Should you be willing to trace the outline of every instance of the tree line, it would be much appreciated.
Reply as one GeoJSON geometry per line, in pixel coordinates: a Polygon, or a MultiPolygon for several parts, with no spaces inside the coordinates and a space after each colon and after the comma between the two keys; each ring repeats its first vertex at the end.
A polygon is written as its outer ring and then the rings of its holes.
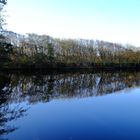
{"type": "MultiPolygon", "coordinates": [[[[1,64],[2,62],[5,67],[14,68],[49,68],[70,67],[81,68],[91,67],[95,68],[100,67],[139,67],[140,65],[140,48],[132,46],[133,45],[124,45],[102,41],[96,40],[73,39],[56,39],[45,35],[29,34],[21,39],[17,39],[18,44],[14,45],[10,43],[6,43],[3,41],[0,42],[1,46],[0,51],[0,59],[2,60],[0,64],[1,64]]],[[[2,40],[5,39],[2,35],[1,38],[2,40]]]]}

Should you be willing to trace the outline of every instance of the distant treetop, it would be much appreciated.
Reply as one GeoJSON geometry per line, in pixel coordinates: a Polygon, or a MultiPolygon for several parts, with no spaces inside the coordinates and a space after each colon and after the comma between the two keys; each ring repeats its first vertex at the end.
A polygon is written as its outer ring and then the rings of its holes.
{"type": "Polygon", "coordinates": [[[7,0],[0,0],[0,3],[6,5],[7,4],[7,0]]]}

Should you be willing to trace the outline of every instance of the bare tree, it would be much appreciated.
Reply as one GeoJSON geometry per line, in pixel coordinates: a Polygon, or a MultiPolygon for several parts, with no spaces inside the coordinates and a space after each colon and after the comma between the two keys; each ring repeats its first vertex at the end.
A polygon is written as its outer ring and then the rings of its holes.
{"type": "Polygon", "coordinates": [[[0,0],[0,32],[4,31],[3,30],[3,26],[5,21],[3,14],[3,9],[6,4],[7,4],[7,0],[0,0]]]}

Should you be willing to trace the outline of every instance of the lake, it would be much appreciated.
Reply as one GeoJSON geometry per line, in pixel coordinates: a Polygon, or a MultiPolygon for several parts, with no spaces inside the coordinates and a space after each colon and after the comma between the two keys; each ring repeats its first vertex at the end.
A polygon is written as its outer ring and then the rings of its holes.
{"type": "Polygon", "coordinates": [[[140,72],[87,72],[89,71],[82,72],[62,72],[38,73],[32,74],[28,73],[24,74],[18,73],[17,74],[5,73],[0,73],[0,140],[105,140],[103,139],[112,140],[140,140],[140,72]]]}

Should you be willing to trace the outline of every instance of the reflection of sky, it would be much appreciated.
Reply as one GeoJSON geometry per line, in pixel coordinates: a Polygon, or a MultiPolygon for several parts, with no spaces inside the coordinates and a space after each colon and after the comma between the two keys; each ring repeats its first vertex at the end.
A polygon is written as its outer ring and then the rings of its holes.
{"type": "Polygon", "coordinates": [[[136,88],[131,87],[133,88],[127,88],[122,91],[125,93],[133,93],[134,92],[138,94],[140,93],[140,87],[134,87],[136,88]]]}
{"type": "Polygon", "coordinates": [[[45,33],[51,35],[55,37],[89,38],[95,38],[110,41],[120,42],[127,43],[132,43],[140,46],[140,42],[139,38],[140,34],[140,27],[139,29],[140,21],[140,15],[139,17],[140,9],[140,1],[138,0],[79,0],[41,0],[37,1],[31,0],[25,0],[21,1],[17,0],[8,0],[7,12],[8,16],[7,21],[8,25],[8,29],[11,30],[22,33],[33,32],[41,34],[45,33]]]}
{"type": "Polygon", "coordinates": [[[112,94],[107,96],[95,97],[84,98],[79,100],[75,99],[67,100],[54,100],[50,102],[46,103],[39,103],[31,106],[31,108],[27,111],[28,115],[24,118],[18,119],[14,124],[21,127],[13,133],[9,134],[7,137],[14,139],[18,139],[22,140],[29,139],[41,140],[48,139],[62,139],[60,140],[72,138],[75,140],[78,139],[91,139],[95,138],[118,139],[140,139],[140,129],[139,131],[140,123],[140,113],[139,108],[140,104],[139,99],[140,101],[140,88],[130,89],[129,94],[125,94],[125,91],[120,94],[112,94]]]}

